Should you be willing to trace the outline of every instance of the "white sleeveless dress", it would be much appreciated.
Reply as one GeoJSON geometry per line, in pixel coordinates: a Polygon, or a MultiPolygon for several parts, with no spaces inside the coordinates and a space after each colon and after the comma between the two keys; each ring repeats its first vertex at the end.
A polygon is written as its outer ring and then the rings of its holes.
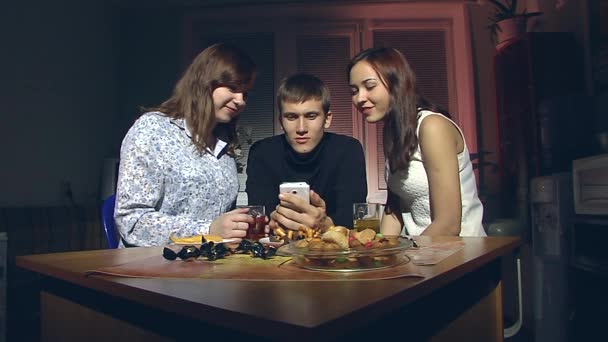
{"type": "MultiPolygon", "coordinates": [[[[400,198],[406,234],[411,235],[420,235],[431,223],[428,177],[422,161],[420,146],[419,144],[412,157],[408,171],[399,171],[395,173],[391,173],[387,162],[386,168],[387,172],[386,179],[388,188],[400,198]]],[[[482,226],[483,212],[483,206],[477,195],[476,181],[469,155],[468,149],[461,130],[453,121],[441,114],[422,109],[419,113],[416,135],[419,136],[419,129],[423,120],[430,115],[439,115],[453,124],[459,130],[464,142],[464,149],[458,156],[459,173],[462,205],[461,230],[460,236],[487,236],[482,226]]]]}

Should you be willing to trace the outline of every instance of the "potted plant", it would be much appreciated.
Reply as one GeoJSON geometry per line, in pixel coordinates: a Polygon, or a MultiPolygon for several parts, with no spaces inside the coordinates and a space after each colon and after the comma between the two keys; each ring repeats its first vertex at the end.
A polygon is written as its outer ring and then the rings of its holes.
{"type": "Polygon", "coordinates": [[[246,163],[246,157],[243,152],[245,146],[248,150],[250,148],[253,142],[252,133],[253,129],[249,126],[243,126],[239,125],[236,130],[237,142],[234,150],[235,154],[235,158],[237,167],[237,173],[243,173],[245,169],[246,163]]]}
{"type": "Polygon", "coordinates": [[[491,32],[493,41],[497,42],[497,47],[502,43],[517,37],[524,33],[526,30],[526,23],[528,18],[541,15],[544,12],[529,12],[525,9],[519,12],[517,10],[518,0],[488,0],[495,10],[494,14],[489,19],[491,24],[488,27],[491,32]]]}

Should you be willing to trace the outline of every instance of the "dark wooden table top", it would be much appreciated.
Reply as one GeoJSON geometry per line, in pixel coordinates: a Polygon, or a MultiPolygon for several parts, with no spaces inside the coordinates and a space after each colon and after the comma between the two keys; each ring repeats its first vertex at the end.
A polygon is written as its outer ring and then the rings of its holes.
{"type": "Polygon", "coordinates": [[[318,328],[340,329],[357,324],[363,324],[372,317],[378,317],[399,306],[403,306],[438,289],[512,251],[520,245],[520,238],[511,237],[463,238],[455,237],[416,237],[422,243],[463,240],[466,247],[434,266],[417,266],[417,271],[425,278],[405,278],[370,281],[255,281],[204,279],[152,279],[103,276],[85,276],[84,271],[119,264],[160,254],[163,248],[133,248],[19,256],[16,261],[18,266],[40,274],[99,292],[213,324],[228,326],[236,320],[249,322],[237,328],[245,330],[250,329],[264,329],[270,335],[280,336],[287,331],[291,334],[318,328]]]}

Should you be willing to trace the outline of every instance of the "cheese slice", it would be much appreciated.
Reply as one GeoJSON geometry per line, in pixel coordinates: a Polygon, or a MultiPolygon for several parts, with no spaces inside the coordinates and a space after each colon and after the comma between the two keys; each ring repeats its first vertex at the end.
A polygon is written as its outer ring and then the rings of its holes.
{"type": "MultiPolygon", "coordinates": [[[[177,237],[171,234],[170,239],[173,243],[180,244],[201,244],[202,242],[202,235],[198,235],[186,237],[177,237]]],[[[224,240],[221,236],[215,235],[204,235],[206,241],[212,241],[216,243],[220,243],[224,240]]]]}

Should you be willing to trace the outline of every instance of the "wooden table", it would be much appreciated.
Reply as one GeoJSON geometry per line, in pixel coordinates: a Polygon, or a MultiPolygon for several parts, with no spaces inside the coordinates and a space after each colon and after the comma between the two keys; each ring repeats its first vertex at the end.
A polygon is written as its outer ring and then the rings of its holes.
{"type": "Polygon", "coordinates": [[[427,238],[426,242],[464,240],[466,246],[437,265],[417,267],[424,278],[407,278],[367,281],[253,281],[189,279],[151,279],[102,276],[85,276],[84,271],[127,262],[161,253],[161,248],[139,248],[33,255],[17,257],[17,265],[44,276],[41,285],[41,336],[43,341],[89,340],[110,341],[145,341],[226,339],[263,340],[302,340],[307,341],[385,338],[396,334],[408,341],[432,340],[473,341],[503,341],[500,258],[520,246],[519,238],[503,237],[473,238],[443,237],[427,238]]]}

